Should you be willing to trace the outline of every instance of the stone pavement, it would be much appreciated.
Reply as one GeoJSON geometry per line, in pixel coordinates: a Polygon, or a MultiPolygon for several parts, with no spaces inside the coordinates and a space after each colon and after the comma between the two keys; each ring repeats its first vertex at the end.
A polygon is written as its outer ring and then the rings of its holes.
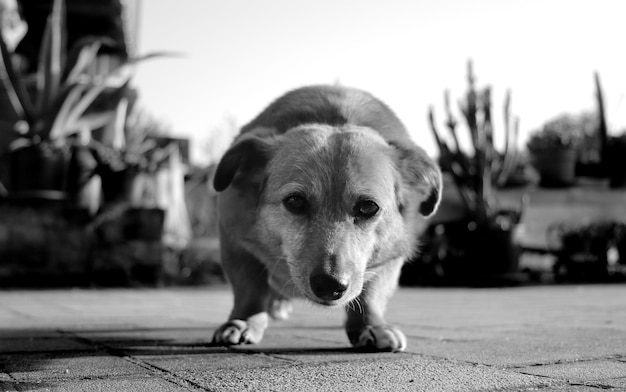
{"type": "Polygon", "coordinates": [[[488,289],[442,288],[403,288],[396,294],[388,312],[389,320],[401,327],[408,336],[409,346],[407,353],[361,353],[350,349],[341,326],[341,312],[318,308],[303,302],[297,302],[293,316],[289,321],[273,322],[262,345],[228,348],[210,347],[211,332],[220,322],[226,319],[232,299],[228,287],[145,289],[0,291],[0,391],[387,391],[577,391],[626,390],[626,285],[597,285],[575,286],[561,285],[488,289]]]}

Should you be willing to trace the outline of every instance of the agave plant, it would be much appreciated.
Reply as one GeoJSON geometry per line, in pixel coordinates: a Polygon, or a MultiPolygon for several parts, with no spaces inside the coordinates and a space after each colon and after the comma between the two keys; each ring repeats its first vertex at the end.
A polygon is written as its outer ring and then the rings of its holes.
{"type": "Polygon", "coordinates": [[[14,128],[22,137],[21,142],[33,142],[46,141],[61,144],[68,136],[80,131],[97,129],[114,120],[116,110],[96,111],[88,111],[93,103],[106,91],[116,91],[125,88],[133,74],[136,64],[140,61],[161,55],[157,53],[137,58],[128,59],[107,74],[92,75],[89,71],[102,47],[111,43],[108,38],[91,39],[79,41],[71,50],[67,50],[66,12],[64,0],[54,0],[51,13],[48,18],[40,49],[38,67],[36,73],[36,91],[31,95],[27,89],[26,81],[20,71],[11,60],[11,53],[4,39],[0,36],[0,47],[2,60],[7,76],[3,81],[13,107],[20,119],[14,128]]]}

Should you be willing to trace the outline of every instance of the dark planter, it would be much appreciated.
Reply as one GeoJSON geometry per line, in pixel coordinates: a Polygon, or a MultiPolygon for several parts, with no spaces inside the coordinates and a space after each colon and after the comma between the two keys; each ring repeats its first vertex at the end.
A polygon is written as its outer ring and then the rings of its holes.
{"type": "Polygon", "coordinates": [[[516,225],[504,227],[494,222],[483,225],[477,225],[475,221],[468,221],[453,222],[443,225],[443,229],[439,229],[446,238],[448,248],[446,256],[440,260],[445,275],[453,277],[476,276],[489,276],[507,274],[517,272],[519,257],[519,247],[516,242],[514,236],[516,225]]]}
{"type": "Polygon", "coordinates": [[[607,161],[606,170],[608,171],[609,181],[609,186],[612,188],[622,188],[626,187],[626,136],[611,138],[607,147],[607,161]]]}
{"type": "Polygon", "coordinates": [[[69,170],[71,153],[70,148],[66,146],[55,146],[46,142],[42,142],[19,147],[10,152],[10,190],[12,195],[16,197],[33,197],[51,199],[65,199],[68,195],[69,170]]]}
{"type": "Polygon", "coordinates": [[[545,187],[568,187],[574,184],[576,177],[576,169],[577,153],[575,149],[557,148],[544,148],[530,151],[531,159],[531,163],[539,173],[540,177],[540,186],[545,187]]]}
{"type": "Polygon", "coordinates": [[[622,234],[618,239],[616,244],[616,248],[618,252],[618,258],[619,264],[626,265],[626,233],[622,233],[622,234]]]}
{"type": "Polygon", "coordinates": [[[125,212],[124,223],[124,237],[128,240],[149,240],[160,241],[163,234],[165,211],[159,208],[132,208],[125,212]]]}
{"type": "Polygon", "coordinates": [[[133,167],[127,167],[117,170],[109,166],[104,165],[99,168],[98,172],[102,180],[102,194],[104,203],[109,203],[118,202],[124,200],[129,200],[133,182],[139,172],[137,168],[133,167]]]}
{"type": "Polygon", "coordinates": [[[109,216],[103,216],[103,222],[97,226],[98,239],[100,243],[110,245],[124,243],[128,241],[136,241],[160,242],[164,231],[164,226],[165,210],[158,208],[125,208],[121,211],[109,212],[109,216]]]}
{"type": "Polygon", "coordinates": [[[83,188],[96,172],[98,164],[93,152],[88,146],[77,144],[70,147],[71,153],[68,168],[67,192],[73,196],[77,195],[83,188]]]}
{"type": "Polygon", "coordinates": [[[468,219],[444,223],[430,227],[422,238],[422,245],[419,257],[407,264],[403,270],[400,283],[409,285],[417,283],[432,284],[486,284],[503,283],[518,271],[520,249],[516,235],[519,226],[517,218],[505,213],[493,220],[479,226],[476,221],[468,219]]]}
{"type": "Polygon", "coordinates": [[[39,198],[59,200],[76,199],[83,188],[93,175],[97,167],[97,163],[91,150],[87,147],[79,144],[57,146],[47,142],[40,142],[16,148],[10,152],[10,189],[12,196],[17,197],[39,198]]]}

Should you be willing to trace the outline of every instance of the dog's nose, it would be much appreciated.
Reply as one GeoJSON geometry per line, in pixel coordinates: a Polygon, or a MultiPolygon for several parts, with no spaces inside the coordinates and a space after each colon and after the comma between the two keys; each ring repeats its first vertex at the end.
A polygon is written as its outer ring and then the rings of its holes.
{"type": "Polygon", "coordinates": [[[318,298],[329,301],[341,298],[348,288],[348,283],[325,273],[316,273],[310,276],[310,283],[312,291],[318,298]]]}

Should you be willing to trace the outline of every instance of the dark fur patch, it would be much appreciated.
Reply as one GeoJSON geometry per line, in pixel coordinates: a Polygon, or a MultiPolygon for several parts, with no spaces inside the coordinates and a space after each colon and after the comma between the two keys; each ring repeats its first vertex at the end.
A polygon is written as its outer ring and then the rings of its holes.
{"type": "Polygon", "coordinates": [[[346,124],[347,120],[337,108],[329,105],[324,107],[322,111],[314,110],[306,110],[307,108],[301,111],[294,113],[287,117],[280,118],[276,125],[279,133],[283,133],[292,128],[305,124],[327,124],[333,126],[341,126],[346,124]]]}
{"type": "Polygon", "coordinates": [[[394,190],[396,198],[398,211],[400,215],[404,217],[405,207],[401,196],[401,192],[400,185],[396,182],[394,186],[394,190]]]}

